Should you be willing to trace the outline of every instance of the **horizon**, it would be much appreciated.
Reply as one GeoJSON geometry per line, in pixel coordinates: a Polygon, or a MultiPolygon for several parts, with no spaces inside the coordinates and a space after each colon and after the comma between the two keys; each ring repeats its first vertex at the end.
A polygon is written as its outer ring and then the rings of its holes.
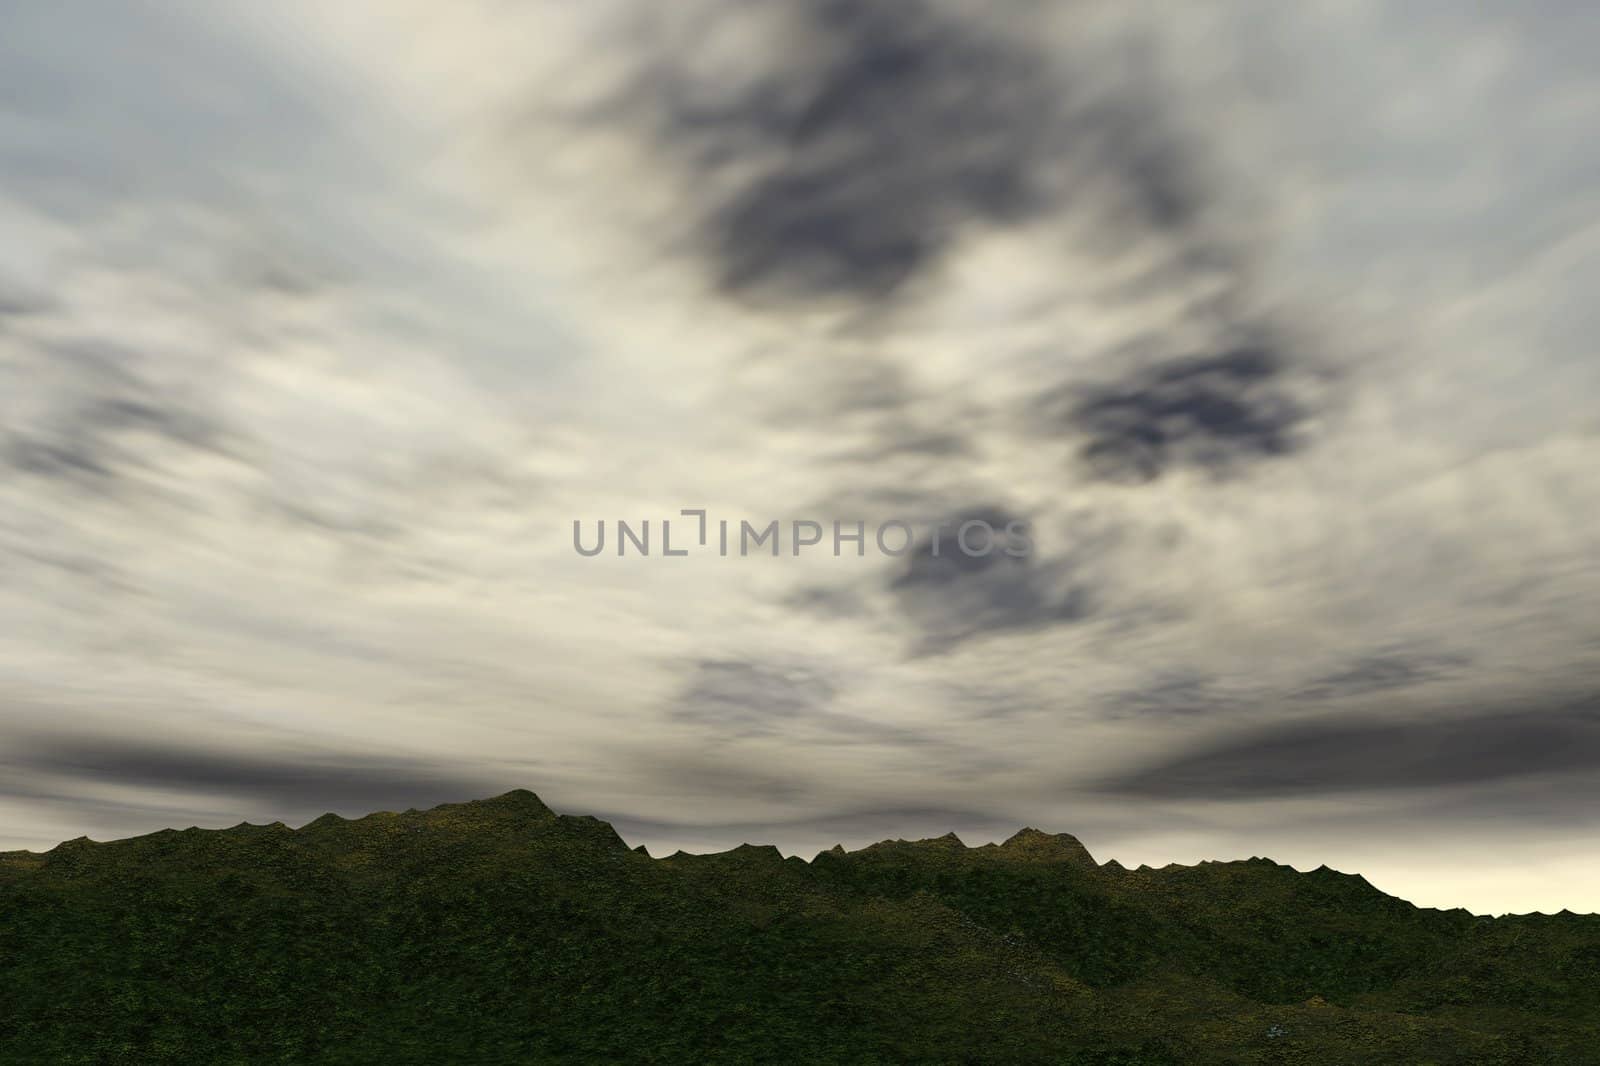
{"type": "Polygon", "coordinates": [[[85,841],[93,845],[112,844],[170,832],[200,831],[221,833],[240,828],[282,826],[294,833],[331,818],[346,822],[357,822],[374,817],[424,814],[443,808],[493,802],[526,795],[556,816],[592,818],[611,828],[632,852],[644,848],[644,854],[655,861],[679,856],[721,855],[747,848],[776,850],[783,859],[797,858],[810,865],[818,856],[842,850],[850,855],[885,843],[902,844],[940,843],[953,838],[965,851],[998,847],[1032,832],[1053,838],[1064,837],[1081,846],[1097,866],[1117,866],[1129,870],[1160,870],[1264,861],[1304,874],[1324,870],[1358,879],[1381,893],[1421,909],[1439,911],[1462,910],[1480,917],[1514,917],[1600,914],[1595,911],[1577,911],[1569,909],[1490,913],[1457,906],[1419,903],[1375,884],[1359,870],[1342,869],[1323,863],[1311,867],[1282,862],[1269,855],[1202,858],[1191,862],[1123,862],[1114,856],[1103,857],[1073,833],[1025,824],[1005,835],[975,842],[952,830],[934,836],[869,838],[849,847],[843,840],[807,853],[764,840],[746,840],[718,849],[692,849],[659,843],[654,848],[618,828],[611,818],[586,812],[562,811],[548,805],[534,789],[514,788],[503,793],[471,799],[441,802],[427,807],[369,811],[355,816],[328,811],[294,825],[283,821],[257,822],[246,820],[224,826],[166,826],[146,832],[102,840],[82,835],[43,849],[0,849],[0,854],[44,855],[62,845],[85,841]]]}

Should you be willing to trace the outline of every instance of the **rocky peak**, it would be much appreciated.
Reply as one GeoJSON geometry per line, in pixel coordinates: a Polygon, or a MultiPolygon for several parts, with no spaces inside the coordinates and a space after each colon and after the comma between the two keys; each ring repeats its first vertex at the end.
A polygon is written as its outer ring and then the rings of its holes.
{"type": "Polygon", "coordinates": [[[1000,845],[1002,853],[1009,857],[1022,858],[1040,861],[1066,861],[1091,867],[1097,865],[1089,852],[1075,837],[1065,833],[1051,834],[1026,826],[1000,845]]]}

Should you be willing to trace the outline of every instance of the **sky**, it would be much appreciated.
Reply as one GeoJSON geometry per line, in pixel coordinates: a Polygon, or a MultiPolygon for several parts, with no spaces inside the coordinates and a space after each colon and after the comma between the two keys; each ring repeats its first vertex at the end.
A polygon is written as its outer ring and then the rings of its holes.
{"type": "Polygon", "coordinates": [[[1578,2],[994,3],[685,0],[681,3],[90,4],[6,2],[0,44],[0,848],[421,806],[529,787],[558,810],[599,815],[655,854],[772,842],[791,854],[955,831],[973,845],[1031,826],[1076,834],[1099,860],[1157,864],[1252,857],[1347,870],[1415,903],[1487,913],[1600,909],[1600,303],[1600,8],[1578,2]],[[661,522],[692,543],[686,510],[781,531],[781,553],[661,555],[661,522]],[[1031,551],[974,558],[931,552],[933,527],[973,519],[1024,523],[1031,551]],[[651,555],[614,553],[617,520],[656,527],[651,555]],[[883,522],[905,522],[914,540],[899,556],[871,545],[883,522]],[[833,523],[867,527],[867,550],[831,551],[833,523]],[[589,541],[604,520],[614,540],[592,558],[574,550],[574,522],[589,541]],[[817,522],[825,541],[794,555],[792,522],[817,522]]]}

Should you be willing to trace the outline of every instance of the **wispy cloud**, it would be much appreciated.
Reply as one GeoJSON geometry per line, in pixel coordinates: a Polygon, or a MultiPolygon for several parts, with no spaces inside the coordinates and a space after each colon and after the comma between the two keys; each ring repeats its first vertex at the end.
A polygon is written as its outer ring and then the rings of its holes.
{"type": "MultiPolygon", "coordinates": [[[[1593,13],[1556,3],[1490,13],[1448,5],[892,3],[428,5],[417,0],[372,17],[326,5],[26,7],[0,37],[0,735],[9,772],[0,823],[18,841],[228,816],[283,817],[311,806],[412,804],[521,783],[564,803],[702,842],[807,824],[894,835],[895,811],[960,816],[963,833],[1008,818],[1079,832],[1108,857],[1149,818],[1195,841],[1298,847],[1300,804],[1346,849],[1389,823],[1368,804],[1399,788],[1442,839],[1505,788],[1499,833],[1565,824],[1559,783],[1589,767],[1590,719],[1568,707],[1600,686],[1596,316],[1597,198],[1586,134],[1600,122],[1593,13]],[[741,517],[913,523],[920,537],[906,557],[582,559],[570,550],[571,521],[672,515],[689,506],[741,517]],[[1033,553],[934,556],[925,530],[973,515],[1026,521],[1033,553]]],[[[1462,873],[1399,855],[1374,880],[1443,886],[1462,873]]]]}

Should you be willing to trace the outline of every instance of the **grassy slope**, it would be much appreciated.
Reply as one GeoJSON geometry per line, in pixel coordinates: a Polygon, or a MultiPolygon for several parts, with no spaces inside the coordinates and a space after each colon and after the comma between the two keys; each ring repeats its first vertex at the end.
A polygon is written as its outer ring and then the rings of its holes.
{"type": "Polygon", "coordinates": [[[0,854],[0,1063],[962,1062],[1119,1063],[1600,1063],[1600,916],[1485,918],[1413,908],[1356,878],[1324,870],[1306,874],[1262,860],[1138,871],[1095,865],[1074,839],[1026,831],[1005,845],[968,849],[952,838],[826,853],[809,865],[765,847],[656,860],[628,848],[604,822],[555,815],[527,791],[492,800],[346,821],[328,816],[296,831],[279,825],[163,832],[113,843],[68,842],[45,854],[0,854]]]}

